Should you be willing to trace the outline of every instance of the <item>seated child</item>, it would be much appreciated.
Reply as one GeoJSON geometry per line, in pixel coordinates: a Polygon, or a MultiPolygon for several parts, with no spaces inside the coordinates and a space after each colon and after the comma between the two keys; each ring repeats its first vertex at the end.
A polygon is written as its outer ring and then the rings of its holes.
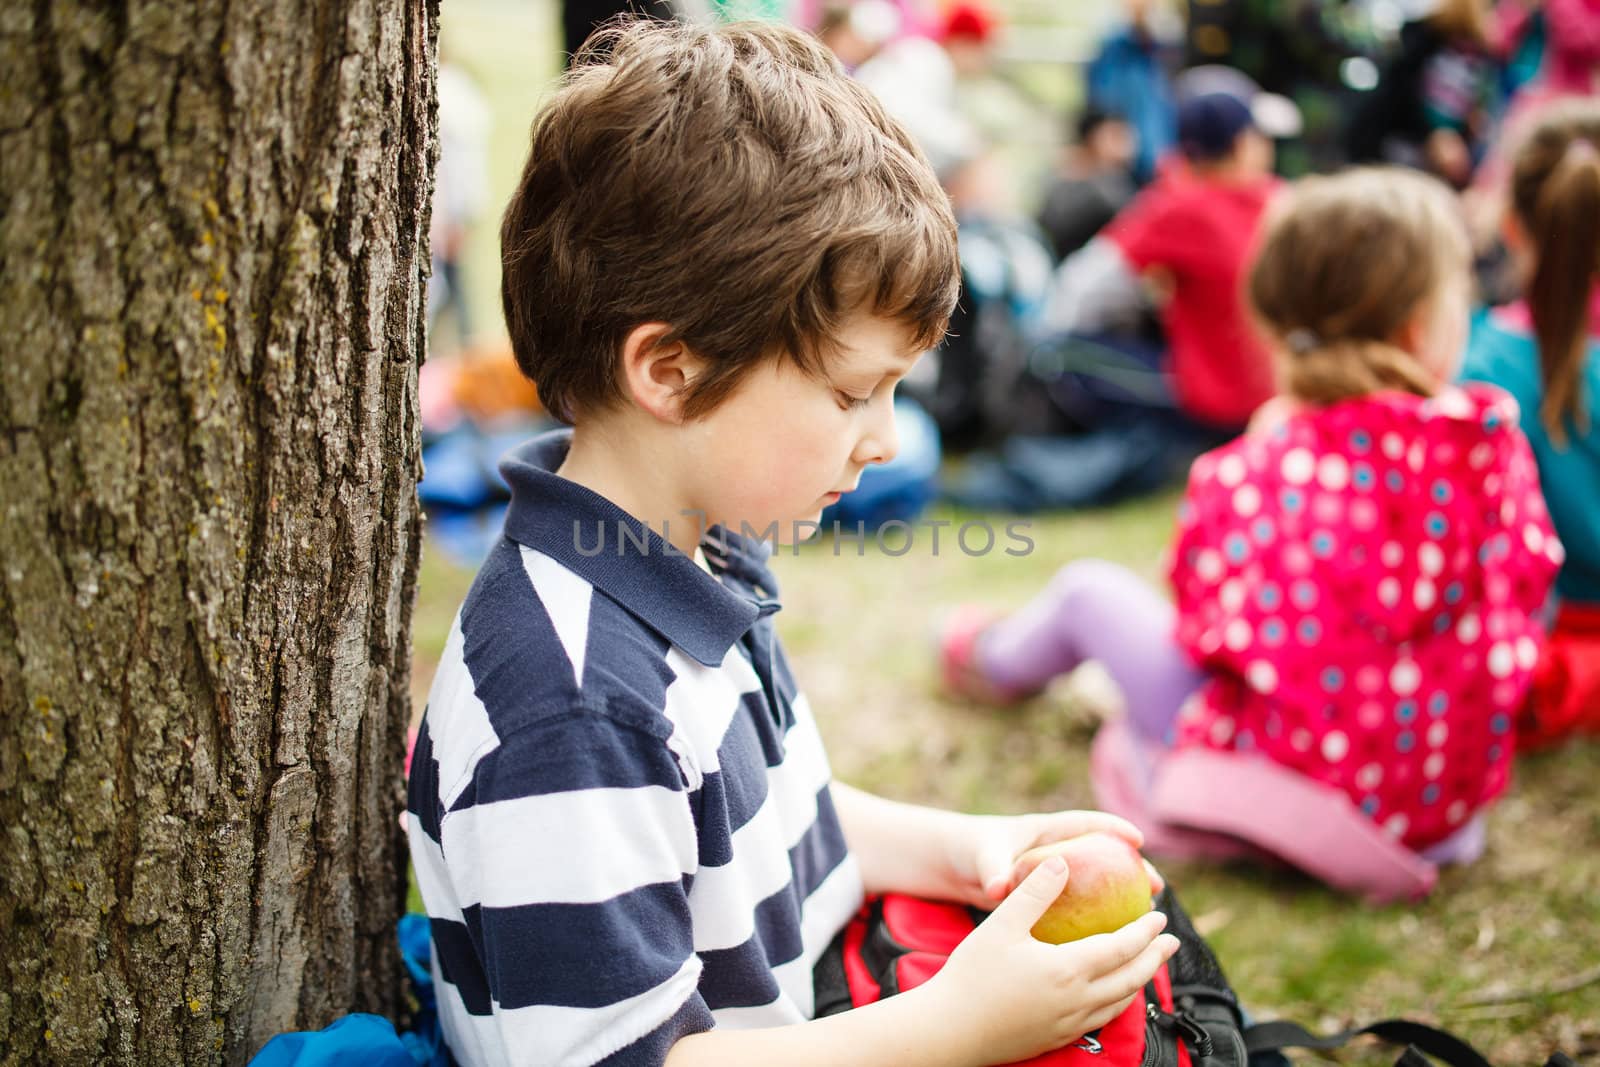
{"type": "Polygon", "coordinates": [[[1177,118],[1182,158],[1142,191],[1103,231],[1060,265],[1037,323],[1041,340],[1027,360],[1026,382],[1040,382],[1051,404],[1089,432],[1066,437],[1027,429],[1005,441],[996,455],[979,457],[946,486],[946,497],[968,509],[1025,511],[1092,506],[1142,493],[1180,479],[1196,455],[1235,436],[1272,392],[1271,356],[1252,331],[1239,290],[1263,214],[1282,184],[1271,172],[1273,148],[1243,96],[1211,91],[1184,101],[1177,118]],[[1143,329],[1148,290],[1157,293],[1166,350],[1143,329]]]}
{"type": "Polygon", "coordinates": [[[1258,128],[1248,101],[1225,92],[1210,92],[1185,101],[1178,113],[1178,137],[1184,165],[1172,167],[1138,195],[1101,233],[1131,269],[1166,292],[1162,320],[1169,347],[1167,366],[1179,411],[1191,421],[1214,431],[1239,432],[1255,409],[1272,394],[1271,356],[1252,331],[1240,291],[1263,216],[1283,183],[1272,174],[1273,142],[1258,128]]]}
{"type": "Polygon", "coordinates": [[[1135,189],[1130,168],[1137,148],[1136,135],[1130,125],[1120,116],[1089,107],[1074,120],[1074,145],[1047,187],[1038,218],[1039,226],[1048,236],[1057,261],[1062,261],[1088,243],[1133,197],[1135,189]]]}
{"type": "Polygon", "coordinates": [[[1432,881],[1394,885],[1416,852],[1464,861],[1482,845],[1473,818],[1505,788],[1513,751],[1512,719],[1528,687],[1542,638],[1539,618],[1560,553],[1539,492],[1537,472],[1510,398],[1490,386],[1451,387],[1467,323],[1468,247],[1448,192],[1436,181],[1401,171],[1370,169],[1302,181],[1272,217],[1248,290],[1256,312],[1281,350],[1284,395],[1259,414],[1249,434],[1195,461],[1170,563],[1176,608],[1127,570],[1094,560],[1067,565],[1027,607],[997,622],[964,611],[948,626],[941,651],[946,679],[959,692],[992,699],[1018,699],[1089,658],[1103,662],[1123,690],[1138,765],[1119,775],[1173,808],[1163,780],[1188,782],[1195,792],[1175,805],[1201,814],[1191,823],[1274,853],[1341,887],[1387,896],[1426,890],[1432,881]],[[1349,855],[1295,843],[1326,823],[1352,827],[1349,855]],[[1241,816],[1218,776],[1237,773],[1268,784],[1241,816]],[[1199,751],[1209,776],[1176,773],[1199,751]],[[1279,774],[1252,774],[1264,761],[1279,774]]]}
{"type": "Polygon", "coordinates": [[[1600,482],[1600,429],[1593,420],[1600,397],[1600,136],[1600,105],[1593,98],[1553,106],[1529,131],[1513,161],[1508,242],[1525,262],[1526,300],[1491,313],[1473,332],[1462,377],[1495,383],[1515,396],[1540,472],[1551,520],[1567,552],[1556,579],[1559,607],[1549,645],[1537,671],[1530,700],[1518,722],[1519,742],[1549,743],[1581,730],[1600,733],[1600,482]]]}
{"type": "Polygon", "coordinates": [[[784,27],[636,24],[610,29],[576,65],[536,122],[528,164],[503,220],[503,303],[517,360],[549,410],[573,426],[518,448],[502,467],[513,492],[503,536],[481,569],[451,630],[416,744],[407,806],[412,859],[431,924],[440,1019],[451,1052],[461,1064],[604,1065],[979,1063],[1016,1060],[1073,1041],[1120,1011],[1177,946],[1157,915],[1067,946],[1042,945],[1028,931],[1069,877],[1060,864],[1042,866],[1011,893],[1017,855],[1034,844],[1101,828],[1138,840],[1124,821],[1098,812],[978,818],[894,803],[833,782],[819,734],[772,628],[778,604],[765,541],[736,534],[812,521],[871,465],[894,456],[893,390],[920,352],[943,333],[957,287],[955,221],[932,173],[902,129],[812,39],[784,27]],[[813,964],[864,899],[891,890],[996,909],[929,983],[880,1003],[813,1021],[813,964]]]}

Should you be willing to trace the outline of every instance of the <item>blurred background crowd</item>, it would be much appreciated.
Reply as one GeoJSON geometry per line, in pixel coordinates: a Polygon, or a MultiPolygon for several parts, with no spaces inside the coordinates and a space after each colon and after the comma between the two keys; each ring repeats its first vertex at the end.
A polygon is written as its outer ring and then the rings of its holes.
{"type": "Polygon", "coordinates": [[[1236,435],[1273,389],[1272,363],[1237,296],[1264,211],[1284,181],[1357,163],[1383,162],[1433,173],[1455,190],[1474,245],[1479,309],[1514,299],[1519,281],[1503,235],[1507,149],[1518,129],[1552,100],[1600,92],[1600,0],[1125,0],[1123,4],[1033,0],[569,0],[558,9],[465,0],[443,14],[439,90],[440,155],[434,206],[430,353],[422,381],[426,474],[421,490],[437,544],[469,562],[498,531],[504,491],[494,461],[544,421],[534,389],[518,374],[499,321],[497,209],[511,186],[536,106],[593,26],[625,10],[660,18],[785,20],[813,31],[916,137],[950,194],[960,225],[963,293],[947,339],[901,387],[902,454],[824,516],[851,525],[912,517],[936,495],[971,509],[1023,512],[1094,505],[1149,491],[1179,478],[1195,455],[1236,435]]]}

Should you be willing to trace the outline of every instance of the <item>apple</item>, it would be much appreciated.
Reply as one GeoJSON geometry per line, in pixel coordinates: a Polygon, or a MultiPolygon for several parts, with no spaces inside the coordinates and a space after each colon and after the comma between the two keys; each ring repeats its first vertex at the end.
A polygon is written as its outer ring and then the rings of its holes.
{"type": "Polygon", "coordinates": [[[1030,849],[1018,858],[1015,876],[1017,884],[1040,863],[1052,856],[1061,855],[1068,865],[1068,881],[1063,891],[1031,929],[1036,939],[1057,945],[1118,929],[1151,910],[1151,880],[1139,852],[1129,842],[1105,832],[1093,832],[1030,849]]]}

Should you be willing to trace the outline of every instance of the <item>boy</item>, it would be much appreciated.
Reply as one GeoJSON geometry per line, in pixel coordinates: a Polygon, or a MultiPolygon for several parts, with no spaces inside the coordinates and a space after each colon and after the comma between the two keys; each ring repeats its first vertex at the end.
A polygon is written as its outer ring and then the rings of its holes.
{"type": "Polygon", "coordinates": [[[1169,347],[1167,363],[1179,409],[1195,424],[1229,436],[1245,427],[1253,411],[1274,393],[1271,356],[1248,322],[1241,287],[1263,213],[1283,183],[1272,174],[1273,143],[1258,125],[1249,102],[1230,92],[1204,92],[1181,103],[1178,114],[1178,145],[1186,167],[1162,174],[1103,231],[1131,269],[1151,280],[1166,296],[1162,316],[1169,347]]]}
{"type": "Polygon", "coordinates": [[[528,164],[503,221],[504,305],[517,358],[547,406],[574,426],[521,447],[503,467],[513,493],[504,537],[484,565],[451,631],[415,750],[408,808],[413,859],[433,930],[441,1022],[453,1055],[464,1064],[973,1064],[1008,1061],[1068,1042],[1116,1014],[1177,946],[1156,916],[1064,947],[1039,944],[1028,930],[1067,878],[1059,864],[1029,876],[927,985],[877,1005],[812,1022],[812,964],[869,892],[896,890],[994,907],[1012,885],[1015,856],[1030,845],[1098,828],[1138,838],[1120,819],[1082,811],[1010,818],[961,816],[889,802],[831,782],[819,735],[772,632],[777,602],[763,544],[731,532],[812,520],[870,464],[893,456],[893,386],[947,321],[957,278],[953,221],[931,172],[901,129],[810,39],[782,27],[637,24],[607,31],[605,60],[580,63],[537,122],[528,164]]]}

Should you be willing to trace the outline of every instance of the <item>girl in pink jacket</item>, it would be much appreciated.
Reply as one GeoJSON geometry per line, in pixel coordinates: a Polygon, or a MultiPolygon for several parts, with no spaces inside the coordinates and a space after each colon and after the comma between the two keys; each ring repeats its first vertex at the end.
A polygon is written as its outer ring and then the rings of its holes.
{"type": "Polygon", "coordinates": [[[1150,848],[1172,854],[1265,854],[1301,867],[1334,885],[1382,898],[1421,894],[1434,884],[1434,862],[1471,860],[1482,848],[1481,811],[1506,787],[1513,750],[1513,722],[1542,647],[1541,613],[1563,551],[1551,528],[1514,400],[1491,386],[1452,387],[1468,319],[1469,246],[1448,192],[1434,180],[1396,170],[1365,169],[1301,181],[1271,215],[1248,285],[1250,303],[1281,359],[1281,395],[1259,411],[1248,434],[1194,462],[1169,566],[1175,606],[1123,568],[1095,560],[1070,564],[1028,606],[999,622],[960,612],[943,637],[946,683],[961,693],[996,700],[1020,699],[1086,659],[1100,660],[1122,688],[1128,714],[1097,737],[1093,773],[1101,805],[1140,821],[1150,848]]]}

